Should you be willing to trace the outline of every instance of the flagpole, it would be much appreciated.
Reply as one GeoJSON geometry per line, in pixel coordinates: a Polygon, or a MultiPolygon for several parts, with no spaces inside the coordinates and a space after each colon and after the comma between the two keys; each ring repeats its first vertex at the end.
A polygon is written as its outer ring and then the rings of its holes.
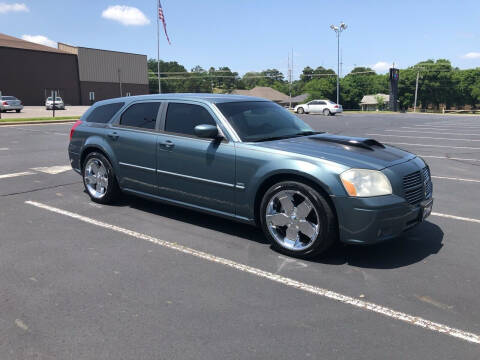
{"type": "Polygon", "coordinates": [[[158,86],[158,90],[159,94],[161,94],[161,90],[160,71],[160,41],[159,18],[159,1],[157,1],[157,47],[157,66],[158,86]]]}

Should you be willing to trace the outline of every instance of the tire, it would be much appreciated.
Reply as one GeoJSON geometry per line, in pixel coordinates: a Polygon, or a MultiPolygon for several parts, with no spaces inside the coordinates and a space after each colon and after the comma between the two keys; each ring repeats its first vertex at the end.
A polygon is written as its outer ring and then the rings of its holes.
{"type": "Polygon", "coordinates": [[[110,204],[117,200],[120,194],[120,190],[110,161],[102,154],[98,152],[93,152],[88,154],[82,165],[82,177],[86,192],[88,193],[92,201],[102,204],[110,204]]]}
{"type": "Polygon", "coordinates": [[[304,114],[305,110],[304,112],[304,109],[301,107],[297,109],[297,113],[300,114],[304,114]]]}
{"type": "Polygon", "coordinates": [[[22,111],[20,110],[16,110],[16,113],[20,113],[22,111]]]}
{"type": "Polygon", "coordinates": [[[331,111],[330,113],[329,109],[324,109],[323,111],[323,115],[326,116],[327,116],[331,115],[331,111]]]}
{"type": "Polygon", "coordinates": [[[275,184],[266,191],[261,202],[259,215],[261,227],[266,237],[271,243],[273,248],[280,252],[293,257],[308,258],[316,257],[327,250],[335,241],[339,235],[334,211],[324,197],[311,187],[303,183],[294,181],[286,181],[275,184]]]}

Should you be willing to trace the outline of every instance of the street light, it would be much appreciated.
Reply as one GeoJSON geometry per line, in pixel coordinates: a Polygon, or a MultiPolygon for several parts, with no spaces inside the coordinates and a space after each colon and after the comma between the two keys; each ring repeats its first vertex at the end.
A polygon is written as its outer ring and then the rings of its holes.
{"type": "Polygon", "coordinates": [[[334,31],[336,32],[337,40],[337,100],[337,104],[339,104],[339,80],[340,60],[340,54],[339,49],[340,35],[343,31],[347,29],[347,25],[342,22],[338,25],[340,26],[331,25],[330,28],[334,31]]]}

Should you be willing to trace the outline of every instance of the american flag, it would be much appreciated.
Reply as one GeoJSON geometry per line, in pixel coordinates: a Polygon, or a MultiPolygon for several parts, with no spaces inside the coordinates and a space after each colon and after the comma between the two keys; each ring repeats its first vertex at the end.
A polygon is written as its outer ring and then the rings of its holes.
{"type": "Polygon", "coordinates": [[[159,18],[162,22],[164,30],[168,42],[171,46],[171,43],[167,32],[166,23],[164,15],[163,10],[161,3],[161,1],[159,0],[158,3],[158,14],[159,18]]]}

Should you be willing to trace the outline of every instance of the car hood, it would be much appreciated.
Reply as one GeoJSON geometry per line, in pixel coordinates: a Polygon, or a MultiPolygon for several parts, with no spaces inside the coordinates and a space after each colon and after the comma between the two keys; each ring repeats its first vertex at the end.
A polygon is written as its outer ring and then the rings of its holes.
{"type": "Polygon", "coordinates": [[[373,139],[366,138],[342,136],[324,133],[316,135],[291,138],[279,140],[254,143],[255,146],[290,152],[292,153],[314,157],[331,161],[353,168],[363,168],[379,170],[413,159],[416,155],[392,146],[382,144],[373,139]]]}

